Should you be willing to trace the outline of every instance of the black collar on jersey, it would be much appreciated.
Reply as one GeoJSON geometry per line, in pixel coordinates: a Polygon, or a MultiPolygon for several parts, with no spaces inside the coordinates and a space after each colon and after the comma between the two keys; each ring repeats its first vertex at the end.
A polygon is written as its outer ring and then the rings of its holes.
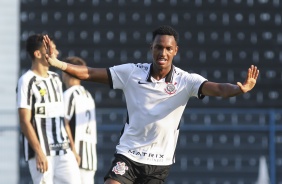
{"type": "MultiPolygon", "coordinates": [[[[165,78],[165,82],[167,82],[171,83],[173,78],[174,65],[172,65],[171,69],[168,74],[167,74],[165,78]]],[[[148,82],[152,82],[151,77],[152,77],[153,69],[153,64],[151,64],[150,67],[149,75],[147,77],[146,81],[148,82]]]]}

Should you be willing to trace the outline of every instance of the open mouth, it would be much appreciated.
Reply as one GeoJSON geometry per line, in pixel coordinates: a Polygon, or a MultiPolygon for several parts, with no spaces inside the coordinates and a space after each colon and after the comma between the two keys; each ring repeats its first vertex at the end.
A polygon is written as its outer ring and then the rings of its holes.
{"type": "Polygon", "coordinates": [[[168,61],[167,60],[163,58],[160,58],[157,60],[159,64],[164,64],[168,61]]]}

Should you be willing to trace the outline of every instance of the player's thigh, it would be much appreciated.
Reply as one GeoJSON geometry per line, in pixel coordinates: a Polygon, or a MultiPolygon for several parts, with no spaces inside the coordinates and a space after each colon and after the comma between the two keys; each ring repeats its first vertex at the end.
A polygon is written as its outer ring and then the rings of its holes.
{"type": "Polygon", "coordinates": [[[78,164],[73,153],[71,152],[64,155],[58,156],[56,156],[56,159],[54,164],[55,169],[54,183],[58,183],[58,184],[62,183],[67,184],[79,184],[81,183],[80,178],[80,174],[78,164]]]}
{"type": "Polygon", "coordinates": [[[35,158],[30,159],[28,162],[30,172],[33,183],[35,183],[39,184],[44,183],[53,184],[53,169],[52,164],[49,157],[47,157],[48,163],[48,170],[46,172],[42,173],[38,170],[37,171],[36,160],[35,158]]]}
{"type": "Polygon", "coordinates": [[[106,184],[121,184],[121,183],[115,180],[109,178],[103,183],[106,184]]]}

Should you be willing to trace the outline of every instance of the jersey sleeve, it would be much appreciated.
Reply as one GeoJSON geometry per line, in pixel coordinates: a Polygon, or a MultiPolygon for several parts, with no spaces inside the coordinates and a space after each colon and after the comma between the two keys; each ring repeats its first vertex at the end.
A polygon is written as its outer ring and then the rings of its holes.
{"type": "Polygon", "coordinates": [[[124,64],[115,66],[109,68],[112,80],[112,88],[115,89],[123,89],[125,86],[128,80],[136,65],[132,64],[124,64]]]}
{"type": "Polygon", "coordinates": [[[189,95],[192,96],[196,97],[200,99],[201,99],[205,97],[206,96],[202,95],[201,90],[202,86],[207,80],[207,79],[198,74],[191,74],[188,76],[187,85],[186,85],[189,95]]]}
{"type": "Polygon", "coordinates": [[[31,109],[32,100],[32,96],[33,94],[32,89],[33,79],[27,80],[23,77],[21,77],[18,81],[16,92],[17,96],[17,108],[22,108],[31,109]]]}
{"type": "Polygon", "coordinates": [[[74,113],[74,104],[75,106],[74,102],[75,104],[74,97],[74,93],[72,93],[69,91],[65,91],[63,95],[64,101],[63,99],[64,103],[64,111],[65,117],[67,120],[71,120],[72,117],[74,113]]]}

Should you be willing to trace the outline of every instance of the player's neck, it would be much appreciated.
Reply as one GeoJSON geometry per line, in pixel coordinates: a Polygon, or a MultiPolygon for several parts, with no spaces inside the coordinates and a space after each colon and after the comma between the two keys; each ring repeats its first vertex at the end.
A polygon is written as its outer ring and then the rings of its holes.
{"type": "Polygon", "coordinates": [[[152,73],[151,75],[154,79],[159,80],[160,80],[166,77],[170,71],[170,68],[154,68],[152,73]]]}
{"type": "Polygon", "coordinates": [[[69,88],[73,86],[77,86],[81,84],[79,80],[75,79],[72,79],[68,80],[66,83],[65,81],[66,88],[69,88]]]}
{"type": "Polygon", "coordinates": [[[31,71],[33,71],[36,75],[46,78],[49,76],[48,73],[49,68],[48,66],[44,66],[39,64],[33,63],[31,67],[31,71]]]}

